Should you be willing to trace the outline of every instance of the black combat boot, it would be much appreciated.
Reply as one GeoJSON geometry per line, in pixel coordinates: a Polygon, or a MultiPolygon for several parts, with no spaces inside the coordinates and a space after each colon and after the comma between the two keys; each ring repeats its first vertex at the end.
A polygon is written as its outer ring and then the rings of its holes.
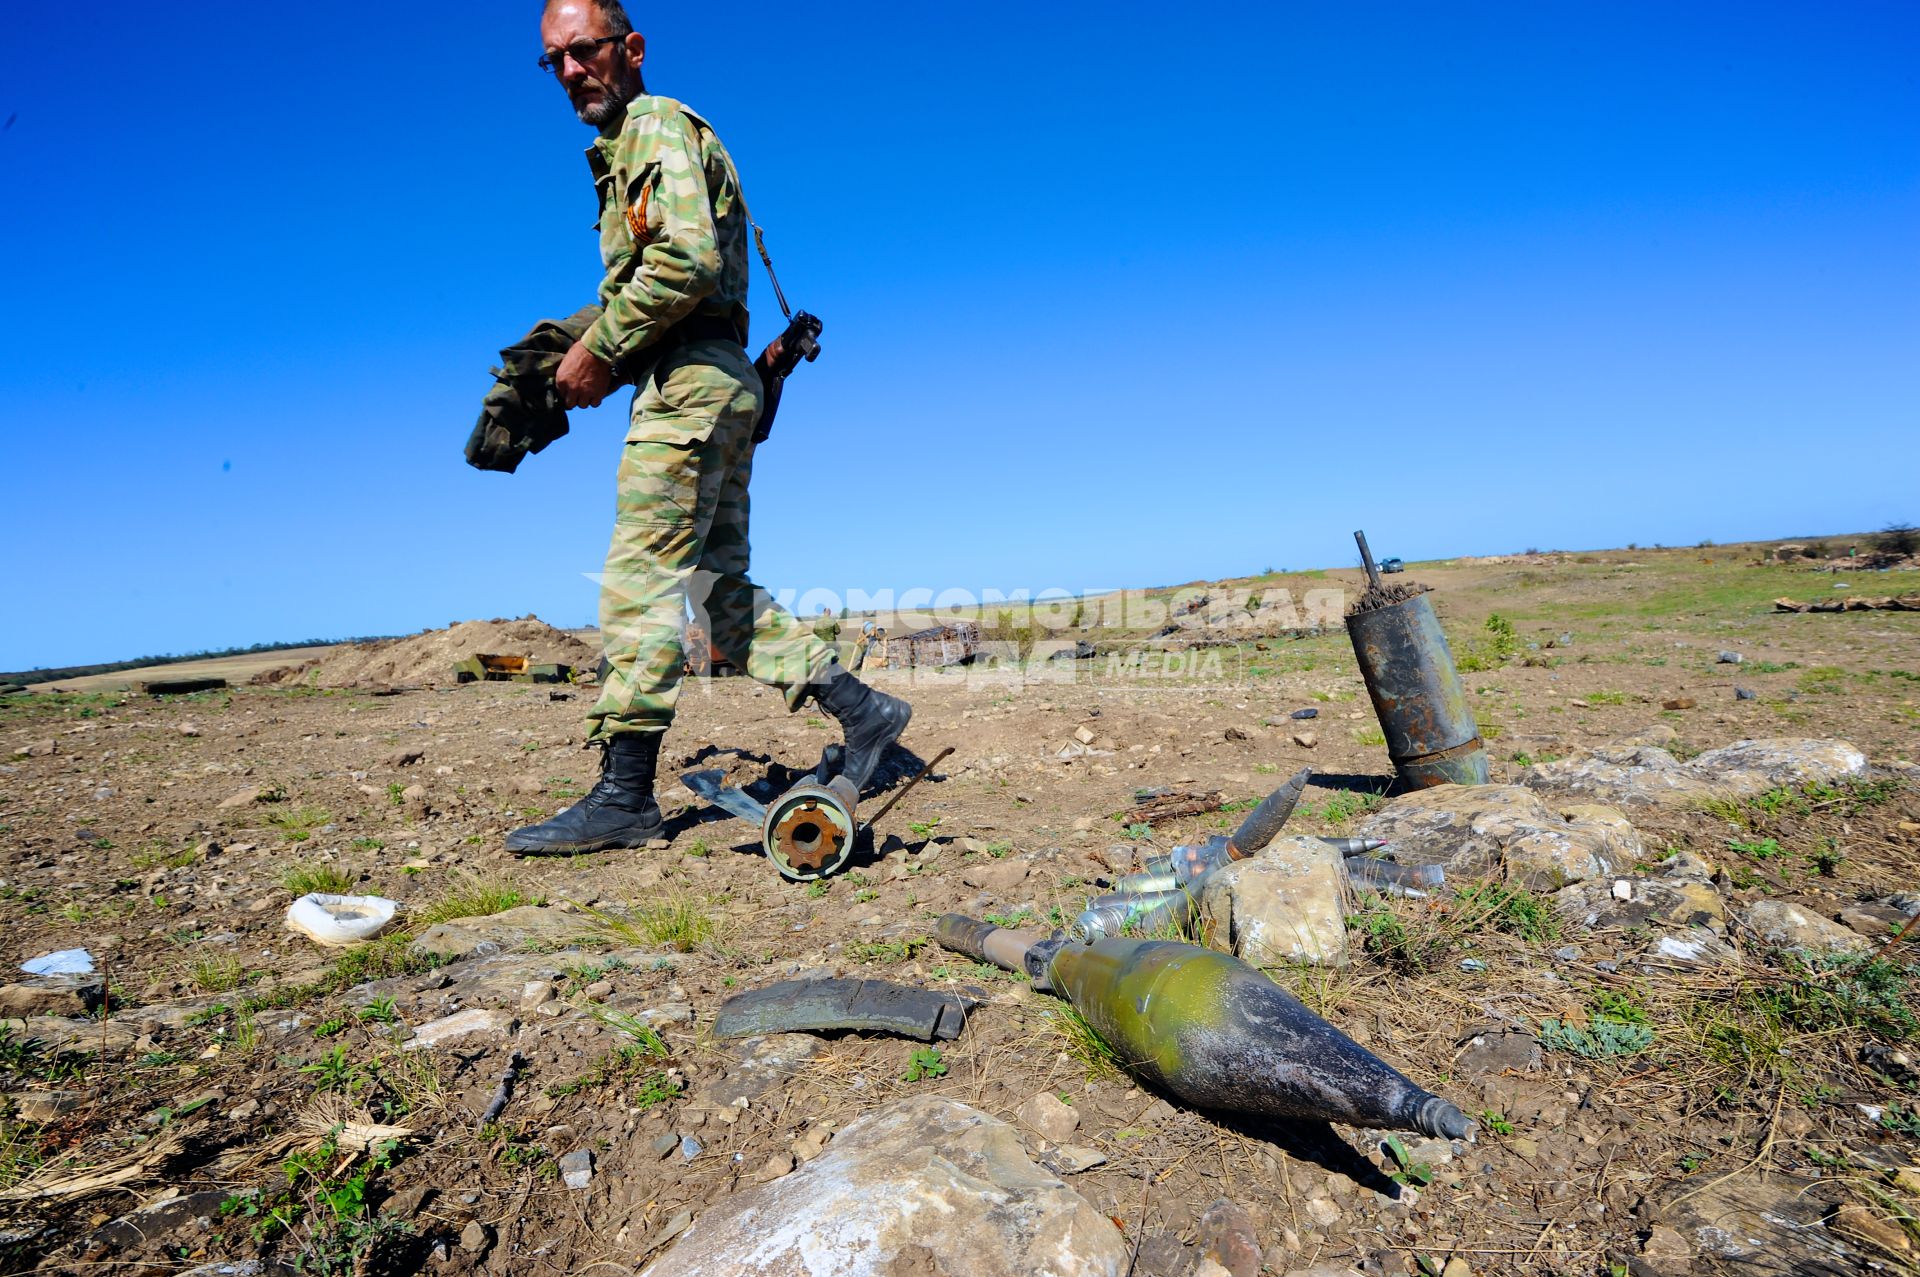
{"type": "Polygon", "coordinates": [[[875,772],[888,746],[896,742],[909,723],[913,709],[907,702],[871,688],[846,671],[837,662],[830,665],[825,678],[813,687],[813,698],[840,723],[847,748],[843,773],[857,790],[863,790],[875,772]]]}
{"type": "Polygon", "coordinates": [[[579,802],[543,822],[516,830],[507,836],[505,845],[508,851],[531,854],[560,854],[640,847],[664,834],[664,824],[654,796],[655,771],[663,732],[620,732],[609,737],[605,745],[600,780],[579,802]]]}

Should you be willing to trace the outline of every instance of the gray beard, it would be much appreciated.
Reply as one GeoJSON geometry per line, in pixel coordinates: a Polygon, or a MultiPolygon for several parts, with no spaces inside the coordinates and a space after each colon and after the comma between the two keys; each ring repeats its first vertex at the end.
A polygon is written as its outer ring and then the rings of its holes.
{"type": "Polygon", "coordinates": [[[638,84],[622,82],[617,84],[601,82],[606,91],[599,101],[577,111],[578,118],[584,123],[597,128],[602,128],[619,120],[624,114],[628,105],[634,97],[638,96],[638,84]]]}

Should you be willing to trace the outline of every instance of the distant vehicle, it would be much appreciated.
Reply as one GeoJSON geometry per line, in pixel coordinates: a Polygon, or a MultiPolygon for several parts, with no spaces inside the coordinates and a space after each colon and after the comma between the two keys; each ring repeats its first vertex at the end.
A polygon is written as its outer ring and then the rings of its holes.
{"type": "Polygon", "coordinates": [[[1383,573],[1399,573],[1404,571],[1404,563],[1400,557],[1389,557],[1379,563],[1379,570],[1383,573]]]}

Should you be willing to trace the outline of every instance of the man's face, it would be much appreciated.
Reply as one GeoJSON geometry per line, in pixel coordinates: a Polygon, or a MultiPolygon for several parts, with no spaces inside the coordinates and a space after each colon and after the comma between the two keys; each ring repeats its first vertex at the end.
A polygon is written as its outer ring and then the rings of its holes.
{"type": "Polygon", "coordinates": [[[576,59],[567,49],[604,38],[609,34],[604,16],[587,0],[566,0],[550,5],[542,19],[541,34],[544,49],[554,65],[556,75],[581,120],[597,128],[616,120],[641,87],[640,67],[644,58],[645,40],[637,33],[629,34],[623,42],[598,44],[584,60],[576,59]]]}

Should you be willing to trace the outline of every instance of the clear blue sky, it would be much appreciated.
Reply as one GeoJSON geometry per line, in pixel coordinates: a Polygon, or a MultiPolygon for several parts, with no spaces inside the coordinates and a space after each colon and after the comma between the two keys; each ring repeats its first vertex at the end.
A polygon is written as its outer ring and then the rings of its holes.
{"type": "MultiPolygon", "coordinates": [[[[731,146],[792,298],[826,319],[825,355],[798,375],[754,476],[755,575],[771,588],[1103,588],[1350,561],[1352,528],[1403,557],[1831,532],[1920,519],[1920,7],[1913,4],[1572,4],[635,5],[652,87],[702,109],[731,146]]],[[[460,456],[498,346],[592,298],[598,268],[584,128],[537,68],[537,3],[10,5],[0,68],[0,383],[7,559],[0,670],[278,639],[387,632],[529,610],[567,626],[592,619],[626,404],[575,416],[574,433],[508,477],[470,471],[460,456]]],[[[778,313],[756,272],[756,333],[770,336],[778,313]]]]}

